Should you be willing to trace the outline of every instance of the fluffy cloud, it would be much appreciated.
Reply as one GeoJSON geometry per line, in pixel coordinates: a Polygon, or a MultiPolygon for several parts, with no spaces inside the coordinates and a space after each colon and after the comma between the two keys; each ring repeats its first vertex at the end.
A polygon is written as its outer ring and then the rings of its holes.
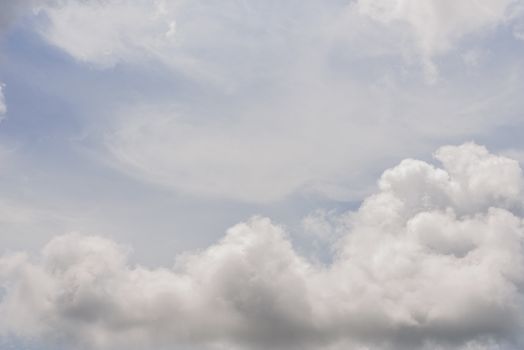
{"type": "MultiPolygon", "coordinates": [[[[377,192],[366,199],[358,210],[346,213],[335,220],[336,229],[346,232],[335,246],[336,253],[332,265],[323,265],[310,262],[295,251],[284,230],[267,219],[258,217],[232,227],[221,241],[203,251],[180,255],[174,267],[152,269],[131,265],[127,259],[129,249],[105,238],[72,234],[58,237],[49,242],[38,257],[32,258],[25,254],[6,255],[0,259],[0,272],[4,291],[0,307],[0,328],[3,333],[27,339],[46,339],[51,342],[98,349],[202,346],[211,348],[266,349],[310,348],[317,349],[510,349],[511,344],[520,347],[523,327],[524,228],[521,213],[523,182],[522,172],[516,160],[490,154],[484,147],[471,144],[442,147],[435,154],[443,168],[410,158],[382,174],[377,192]]],[[[315,215],[320,222],[327,215],[315,215]]]]}

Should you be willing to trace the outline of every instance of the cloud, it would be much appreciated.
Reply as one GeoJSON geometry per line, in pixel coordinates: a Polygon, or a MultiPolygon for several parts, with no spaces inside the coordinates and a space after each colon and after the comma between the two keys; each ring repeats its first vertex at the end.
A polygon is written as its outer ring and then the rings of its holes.
{"type": "Polygon", "coordinates": [[[448,0],[444,1],[384,0],[358,0],[357,6],[361,13],[365,14],[378,21],[385,23],[404,22],[413,31],[413,35],[423,53],[427,55],[441,54],[451,49],[464,36],[488,29],[492,29],[498,25],[503,24],[510,18],[512,5],[519,2],[514,0],[505,0],[501,1],[489,0],[456,2],[448,0]]]}
{"type": "Polygon", "coordinates": [[[132,101],[130,106],[112,111],[108,117],[113,119],[104,136],[103,156],[119,170],[145,182],[178,192],[204,197],[225,198],[247,202],[264,203],[278,201],[297,193],[313,194],[338,199],[361,199],[363,193],[356,191],[356,182],[363,191],[371,182],[367,175],[371,172],[378,173],[383,163],[390,164],[414,149],[427,153],[434,147],[429,140],[463,139],[489,130],[495,125],[508,122],[518,115],[520,84],[514,82],[514,75],[500,77],[464,91],[460,82],[454,80],[438,91],[392,80],[365,82],[351,79],[340,81],[324,71],[327,67],[320,63],[305,67],[290,68],[286,73],[270,83],[265,94],[233,92],[227,97],[215,97],[215,91],[202,95],[201,106],[196,108],[192,102],[146,104],[132,101]],[[217,106],[216,98],[236,101],[225,106],[217,106]]]}
{"type": "Polygon", "coordinates": [[[120,64],[134,64],[133,69],[127,71],[132,80],[147,76],[144,87],[138,82],[122,88],[121,98],[103,102],[103,106],[90,101],[78,109],[92,114],[80,123],[92,133],[100,129],[104,135],[95,135],[102,157],[124,173],[149,184],[198,197],[223,198],[252,203],[266,203],[286,199],[297,193],[320,195],[335,199],[362,198],[362,191],[370,184],[369,177],[414,149],[424,155],[440,143],[472,138],[515,120],[521,107],[522,73],[520,55],[516,54],[502,64],[496,64],[497,57],[486,58],[479,54],[460,55],[459,62],[452,61],[447,75],[434,90],[419,82],[420,69],[400,60],[405,42],[397,39],[396,22],[384,26],[353,6],[314,1],[300,3],[272,1],[265,3],[229,1],[218,3],[176,2],[176,6],[157,2],[106,1],[102,2],[70,2],[48,9],[49,23],[41,29],[44,38],[81,61],[104,67],[120,64]],[[171,22],[176,23],[176,32],[173,38],[165,37],[171,22]],[[160,80],[153,71],[159,69],[162,75],[160,80]]]}
{"type": "Polygon", "coordinates": [[[437,68],[431,59],[435,56],[442,55],[455,48],[458,42],[469,35],[477,35],[494,29],[498,26],[508,24],[514,15],[519,0],[500,0],[463,1],[459,2],[450,0],[441,1],[437,0],[422,1],[412,0],[358,0],[356,6],[359,12],[387,26],[405,26],[415,43],[422,57],[428,79],[434,81],[437,77],[437,68]]]}
{"type": "Polygon", "coordinates": [[[0,81],[0,116],[2,116],[7,113],[7,108],[5,100],[4,91],[3,93],[4,87],[4,83],[3,85],[0,81]]]}
{"type": "Polygon", "coordinates": [[[522,346],[524,262],[522,204],[523,176],[517,161],[489,153],[484,147],[470,143],[440,148],[435,154],[443,168],[409,158],[383,174],[376,193],[365,199],[358,210],[344,214],[334,221],[344,234],[334,247],[336,253],[330,266],[310,262],[295,251],[284,230],[266,218],[256,217],[232,227],[221,241],[205,250],[181,255],[173,268],[148,269],[128,262],[129,249],[106,238],[73,234],[56,237],[47,244],[37,258],[22,253],[3,256],[0,260],[0,274],[4,292],[0,305],[0,330],[17,337],[72,345],[78,348],[101,349],[202,346],[212,348],[255,349],[428,349],[502,349],[522,346]]]}
{"type": "MultiPolygon", "coordinates": [[[[422,22],[414,15],[425,9],[416,4],[394,7],[394,16],[386,14],[387,2],[360,1],[349,4],[312,0],[300,2],[267,1],[263,4],[251,1],[187,2],[109,0],[105,1],[62,1],[42,6],[35,26],[45,40],[81,62],[105,68],[120,64],[128,68],[93,76],[103,80],[104,86],[122,86],[115,98],[89,81],[78,94],[76,82],[63,88],[45,87],[74,101],[72,118],[90,115],[78,122],[84,132],[103,144],[96,144],[102,157],[121,171],[145,182],[198,197],[224,198],[247,202],[266,203],[286,199],[297,193],[319,195],[337,199],[360,198],[370,177],[415,149],[423,155],[439,144],[473,138],[516,120],[522,107],[522,64],[520,52],[489,52],[485,40],[474,41],[479,47],[463,49],[459,42],[461,38],[494,26],[486,14],[464,21],[465,29],[459,27],[467,15],[461,4],[450,16],[442,16],[440,2],[428,11],[429,20],[422,22]],[[436,88],[420,84],[420,66],[409,62],[411,55],[420,56],[418,40],[405,40],[413,30],[405,22],[409,19],[424,33],[433,33],[421,27],[424,22],[440,34],[426,34],[431,55],[452,52],[451,47],[459,47],[460,55],[450,55],[449,61],[439,64],[441,80],[436,88]]],[[[493,22],[503,21],[503,1],[487,6],[494,12],[493,22]]],[[[77,65],[74,72],[91,75],[84,65],[77,65]]],[[[67,84],[76,78],[71,74],[61,80],[67,84]]]]}
{"type": "Polygon", "coordinates": [[[283,50],[296,51],[290,42],[303,35],[301,27],[309,25],[309,18],[325,11],[323,3],[314,1],[299,4],[270,1],[265,4],[250,1],[242,2],[227,0],[220,3],[158,0],[150,1],[109,0],[105,1],[79,1],[69,0],[40,7],[40,14],[46,18],[39,27],[39,32],[44,39],[79,61],[102,68],[108,68],[120,63],[141,66],[153,63],[167,69],[171,73],[181,74],[194,80],[216,85],[225,90],[234,89],[238,79],[247,80],[251,78],[264,76],[274,70],[278,72],[285,68],[276,68],[275,63],[288,60],[288,54],[282,54],[283,50]],[[258,60],[256,70],[246,66],[272,50],[279,50],[272,53],[273,64],[265,64],[264,59],[258,60]]]}
{"type": "Polygon", "coordinates": [[[76,59],[102,67],[110,67],[121,61],[132,62],[148,56],[155,58],[157,52],[170,45],[175,33],[175,22],[167,8],[172,7],[173,3],[161,0],[151,1],[110,1],[63,1],[59,3],[52,3],[39,9],[48,17],[48,25],[41,26],[40,32],[44,38],[52,44],[62,49],[76,59]]]}
{"type": "MultiPolygon", "coordinates": [[[[156,60],[174,69],[212,80],[226,79],[217,65],[223,59],[238,61],[232,53],[223,58],[216,54],[210,63],[209,51],[218,41],[208,41],[215,34],[224,47],[231,49],[238,45],[238,40],[247,35],[264,47],[264,37],[271,36],[274,44],[283,40],[287,41],[287,47],[293,52],[302,39],[309,35],[321,37],[326,42],[333,40],[349,40],[361,50],[373,52],[378,48],[371,41],[363,44],[362,37],[380,43],[381,51],[404,57],[411,52],[421,57],[427,79],[434,81],[438,78],[438,68],[433,61],[433,57],[449,53],[464,38],[489,32],[502,25],[509,25],[522,15],[520,0],[445,1],[387,0],[359,0],[347,6],[328,4],[321,6],[315,1],[304,2],[299,5],[270,2],[263,6],[249,1],[245,2],[226,1],[218,5],[180,1],[168,2],[164,0],[148,1],[69,1],[48,2],[38,8],[48,17],[47,24],[40,27],[40,32],[47,41],[65,51],[78,60],[102,67],[110,67],[120,62],[133,63],[151,59],[156,60]],[[363,24],[362,17],[371,19],[374,23],[363,24]],[[207,45],[203,48],[197,43],[204,39],[207,45]],[[252,18],[254,12],[259,14],[259,19],[252,18]],[[181,23],[181,32],[177,30],[179,19],[181,23]],[[354,33],[359,33],[360,37],[355,40],[354,33]],[[248,18],[251,23],[243,23],[248,18]]],[[[244,42],[244,59],[258,50],[249,42],[244,42]]],[[[518,23],[514,31],[518,38],[519,34],[518,23]]]]}

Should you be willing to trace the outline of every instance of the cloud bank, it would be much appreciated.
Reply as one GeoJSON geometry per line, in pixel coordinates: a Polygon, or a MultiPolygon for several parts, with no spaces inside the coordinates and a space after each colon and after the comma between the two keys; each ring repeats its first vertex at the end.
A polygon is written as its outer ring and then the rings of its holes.
{"type": "Polygon", "coordinates": [[[524,228],[522,214],[523,175],[517,161],[491,154],[482,146],[468,143],[460,146],[444,146],[434,153],[442,168],[418,160],[408,159],[383,173],[376,193],[365,199],[359,209],[339,215],[333,225],[344,234],[334,245],[333,263],[326,265],[309,261],[295,251],[284,229],[266,218],[256,217],[230,228],[223,239],[205,250],[181,255],[173,268],[151,269],[128,263],[129,249],[106,238],[71,234],[55,237],[34,257],[21,253],[4,255],[0,260],[0,274],[3,291],[0,304],[0,329],[2,334],[29,340],[36,339],[81,349],[131,349],[187,347],[242,349],[434,349],[506,349],[523,346],[524,228]]]}

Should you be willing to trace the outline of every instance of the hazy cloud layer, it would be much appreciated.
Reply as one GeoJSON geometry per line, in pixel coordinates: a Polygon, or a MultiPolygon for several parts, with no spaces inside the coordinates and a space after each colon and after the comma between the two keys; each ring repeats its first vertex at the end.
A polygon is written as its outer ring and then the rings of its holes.
{"type": "MultiPolygon", "coordinates": [[[[484,49],[484,37],[499,27],[511,24],[516,12],[513,2],[487,2],[472,7],[471,11],[456,3],[425,2],[424,6],[417,3],[359,1],[346,4],[334,3],[270,1],[264,5],[248,2],[227,1],[218,6],[208,2],[178,3],[176,7],[165,7],[164,18],[156,20],[159,30],[150,32],[143,25],[135,36],[142,47],[130,47],[118,39],[114,48],[127,47],[109,56],[115,62],[160,62],[168,71],[183,74],[196,88],[199,101],[163,99],[153,102],[138,100],[112,110],[108,118],[110,124],[103,136],[102,153],[110,153],[109,162],[126,174],[163,188],[207,198],[224,198],[247,202],[266,203],[282,200],[295,193],[313,193],[340,200],[359,198],[369,185],[368,173],[381,171],[376,165],[406,154],[408,149],[417,149],[424,153],[448,139],[468,139],[502,124],[515,122],[521,107],[522,71],[520,58],[511,56],[507,64],[492,66],[489,48],[484,49]],[[436,60],[449,53],[452,63],[440,63],[448,72],[442,75],[438,86],[432,87],[425,83],[428,67],[437,68],[436,60]],[[177,22],[177,32],[170,42],[165,37],[167,19],[177,22]],[[475,45],[459,47],[461,40],[476,35],[475,45]]],[[[47,30],[61,32],[56,28],[70,7],[58,8],[47,30]]],[[[98,5],[110,19],[121,12],[110,5],[98,5]]],[[[118,25],[111,22],[102,38],[111,38],[118,25]]],[[[80,41],[72,40],[73,49],[64,49],[70,53],[81,47],[80,41]]],[[[75,9],[90,5],[71,5],[75,9]]],[[[84,16],[84,10],[78,10],[78,16],[84,16]]]]}
{"type": "Polygon", "coordinates": [[[173,268],[149,269],[127,263],[128,249],[106,238],[71,234],[57,237],[48,243],[37,258],[22,253],[3,256],[0,261],[3,294],[0,306],[0,328],[4,334],[80,348],[108,349],[189,346],[248,349],[344,349],[503,349],[512,344],[520,348],[523,328],[524,234],[522,207],[523,176],[517,161],[489,153],[484,147],[469,143],[464,145],[442,147],[434,155],[443,168],[409,158],[383,174],[379,182],[379,190],[365,200],[357,211],[346,213],[332,220],[325,216],[315,220],[328,220],[345,234],[334,246],[334,263],[327,265],[312,263],[297,254],[282,228],[265,218],[256,217],[232,227],[221,241],[205,250],[181,255],[173,268]]]}
{"type": "MultiPolygon", "coordinates": [[[[501,126],[519,123],[523,102],[521,98],[524,67],[518,47],[513,50],[491,49],[496,34],[515,41],[522,21],[522,1],[399,1],[395,0],[323,1],[170,1],[135,1],[121,0],[87,1],[62,0],[31,3],[36,19],[32,24],[44,42],[74,58],[75,68],[88,71],[94,67],[98,77],[81,92],[75,93],[77,84],[53,93],[75,101],[85,99],[84,104],[74,105],[76,114],[91,114],[79,122],[82,136],[90,136],[87,147],[107,164],[146,184],[196,197],[265,204],[285,200],[295,194],[312,194],[338,200],[360,199],[369,190],[370,176],[415,149],[421,156],[440,144],[476,138],[501,126]],[[119,79],[130,79],[133,83],[120,83],[119,79]],[[430,80],[436,85],[425,84],[429,75],[430,80]]],[[[23,7],[30,14],[27,2],[23,7]]]]}
{"type": "Polygon", "coordinates": [[[437,90],[429,89],[419,84],[400,83],[396,78],[386,81],[338,80],[331,75],[330,67],[324,62],[290,69],[267,87],[267,94],[256,94],[244,105],[242,93],[232,93],[232,98],[238,98],[242,108],[207,110],[214,118],[203,118],[186,106],[160,102],[154,106],[138,102],[114,112],[112,125],[104,136],[104,148],[111,155],[110,160],[115,167],[132,176],[168,189],[206,197],[227,198],[249,202],[268,202],[280,200],[296,192],[314,192],[330,198],[343,199],[362,198],[358,190],[365,191],[370,182],[367,178],[370,170],[379,171],[376,166],[395,155],[408,153],[407,149],[416,149],[425,154],[436,140],[466,137],[472,133],[484,133],[500,123],[513,123],[517,117],[520,104],[517,99],[522,87],[515,77],[519,70],[501,71],[499,76],[482,79],[483,83],[468,90],[462,89],[462,78],[445,83],[437,90]]]}

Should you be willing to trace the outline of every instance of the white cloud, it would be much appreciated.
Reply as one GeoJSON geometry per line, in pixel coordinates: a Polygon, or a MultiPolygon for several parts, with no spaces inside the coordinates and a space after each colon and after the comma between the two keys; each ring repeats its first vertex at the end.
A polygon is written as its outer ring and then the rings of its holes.
{"type": "MultiPolygon", "coordinates": [[[[56,3],[50,2],[43,7],[50,20],[49,25],[43,29],[42,34],[51,42],[80,60],[105,64],[127,59],[138,54],[153,54],[172,49],[175,43],[168,40],[175,31],[175,19],[178,7],[184,11],[196,11],[201,17],[197,19],[202,30],[213,29],[223,33],[223,23],[208,21],[211,13],[219,14],[236,20],[254,13],[269,10],[285,12],[278,15],[289,16],[289,10],[302,15],[309,10],[315,10],[317,18],[324,13],[330,13],[330,6],[319,6],[313,2],[301,4],[302,8],[296,6],[279,4],[274,2],[263,6],[255,3],[245,2],[241,4],[227,1],[218,6],[202,3],[195,5],[181,1],[169,2],[162,0],[133,2],[125,0],[87,1],[76,1],[69,0],[56,3]]],[[[390,27],[406,26],[410,31],[422,55],[429,57],[447,52],[455,46],[459,40],[469,35],[481,33],[507,23],[520,15],[520,0],[471,0],[459,2],[448,0],[443,1],[433,0],[422,1],[410,0],[359,0],[354,4],[358,13],[390,27]]],[[[342,16],[331,18],[332,22],[343,20],[354,22],[358,21],[356,17],[347,18],[348,11],[342,16]]],[[[225,43],[231,43],[227,38],[223,38],[225,43]]],[[[191,23],[184,23],[190,29],[191,23]]],[[[398,42],[398,50],[403,44],[398,42]]],[[[264,17],[259,20],[268,20],[264,17]]]]}
{"type": "Polygon", "coordinates": [[[441,148],[435,154],[444,167],[438,168],[422,161],[406,160],[381,175],[378,192],[366,199],[357,211],[344,214],[337,224],[346,234],[336,245],[337,253],[331,266],[322,266],[308,261],[296,253],[282,228],[263,218],[254,218],[231,228],[220,242],[203,251],[181,255],[174,268],[147,269],[127,263],[128,250],[105,238],[73,234],[57,237],[47,244],[38,258],[32,258],[22,253],[0,258],[0,271],[4,293],[0,306],[0,329],[8,334],[100,349],[161,347],[170,345],[222,347],[245,349],[288,349],[293,348],[326,349],[502,349],[511,343],[520,348],[523,324],[524,228],[520,212],[522,200],[522,174],[517,162],[507,158],[490,154],[481,146],[466,144],[441,148]]]}
{"type": "Polygon", "coordinates": [[[5,85],[0,82],[0,116],[3,116],[7,111],[7,106],[6,106],[4,93],[3,92],[4,86],[5,85]]]}
{"type": "Polygon", "coordinates": [[[98,65],[102,67],[108,67],[122,61],[132,62],[141,60],[145,57],[157,58],[158,52],[170,46],[175,34],[175,21],[168,9],[175,3],[161,0],[147,1],[110,0],[108,1],[65,1],[58,4],[52,3],[41,8],[49,20],[49,25],[41,26],[41,34],[52,44],[62,49],[78,60],[98,65]]]}
{"type": "MultiPolygon", "coordinates": [[[[289,51],[294,51],[301,40],[311,35],[322,37],[324,43],[346,37],[353,47],[373,52],[377,46],[370,42],[359,45],[363,38],[371,36],[373,41],[379,41],[382,51],[390,51],[396,55],[406,56],[410,42],[414,43],[415,51],[421,58],[427,79],[434,82],[438,77],[438,66],[432,61],[435,56],[442,55],[455,48],[458,42],[468,36],[482,34],[499,26],[508,24],[520,16],[519,0],[418,1],[414,0],[359,0],[349,6],[349,10],[331,5],[320,6],[314,1],[296,5],[271,2],[262,6],[253,2],[223,2],[219,4],[185,2],[112,0],[102,1],[69,1],[49,2],[40,7],[50,20],[39,30],[45,39],[77,59],[103,67],[112,66],[119,62],[137,62],[152,59],[176,69],[211,81],[216,80],[222,84],[229,78],[220,66],[223,59],[243,65],[233,52],[224,57],[216,52],[210,61],[209,50],[218,44],[209,38],[216,37],[224,48],[234,48],[239,44],[238,39],[242,39],[244,51],[235,53],[245,58],[264,47],[265,36],[272,36],[273,45],[285,40],[289,51]],[[378,26],[362,26],[361,15],[374,20],[378,26]],[[181,34],[178,38],[178,16],[182,21],[181,34]],[[241,37],[251,34],[250,43],[241,37]],[[261,17],[254,20],[252,13],[258,13],[261,17]],[[201,40],[206,40],[206,46],[198,45],[201,40]],[[362,38],[354,38],[355,33],[359,33],[362,38]],[[253,46],[253,41],[257,41],[259,48],[253,46]],[[278,21],[279,29],[272,27],[278,21]],[[242,23],[248,18],[251,23],[242,23]]],[[[518,24],[514,29],[517,38],[519,34],[518,24]]],[[[323,43],[310,43],[320,47],[323,43]]]]}
{"type": "Polygon", "coordinates": [[[344,128],[340,127],[338,134],[327,118],[321,126],[313,120],[311,115],[304,115],[302,120],[284,116],[278,121],[279,115],[264,117],[256,115],[255,120],[248,118],[221,123],[205,122],[198,124],[183,121],[171,112],[165,115],[153,110],[126,116],[127,120],[107,137],[108,146],[121,169],[139,178],[183,192],[199,195],[230,198],[250,202],[266,202],[278,200],[304,187],[313,186],[340,167],[339,161],[348,145],[356,143],[356,139],[348,140],[343,138],[344,128]],[[324,135],[331,132],[335,144],[322,144],[324,135]],[[320,152],[326,156],[319,161],[316,157],[320,152]],[[314,137],[312,128],[315,124],[318,128],[314,137]]]}
{"type": "Polygon", "coordinates": [[[423,53],[430,56],[448,51],[464,36],[488,29],[492,29],[498,25],[503,24],[510,16],[511,5],[519,2],[514,0],[472,0],[458,2],[450,0],[439,1],[435,0],[420,1],[412,0],[358,0],[357,6],[361,13],[368,15],[374,19],[385,23],[402,22],[409,26],[423,53]]]}
{"type": "Polygon", "coordinates": [[[432,58],[437,55],[442,55],[455,48],[459,41],[469,35],[477,35],[496,28],[497,26],[507,24],[512,17],[515,10],[515,6],[520,0],[472,0],[464,1],[442,0],[429,0],[425,1],[411,0],[358,0],[357,5],[359,12],[370,17],[387,26],[405,26],[409,31],[422,57],[428,79],[435,81],[438,73],[436,65],[432,62],[432,58]]]}
{"type": "MultiPolygon", "coordinates": [[[[496,65],[474,83],[459,70],[451,73],[435,90],[419,84],[418,69],[398,62],[397,54],[402,53],[404,42],[394,35],[384,37],[396,24],[384,26],[349,7],[313,1],[301,3],[270,1],[264,3],[228,1],[218,3],[184,2],[169,3],[116,1],[94,2],[71,2],[47,9],[50,24],[42,28],[43,36],[78,59],[101,66],[132,62],[146,68],[146,76],[161,63],[166,66],[166,79],[145,91],[138,86],[132,90],[128,108],[88,105],[94,120],[86,129],[103,130],[107,147],[102,151],[122,171],[148,183],[160,185],[178,192],[258,203],[281,200],[295,193],[312,192],[336,199],[362,198],[362,192],[356,192],[354,183],[369,185],[368,175],[415,149],[422,154],[440,143],[473,138],[517,116],[521,102],[521,56],[506,64],[496,65]],[[172,31],[175,22],[175,37],[167,38],[172,31]]],[[[483,57],[465,55],[473,71],[483,64],[483,57]]],[[[442,34],[446,41],[455,42],[453,34],[442,34]]],[[[441,26],[453,28],[458,19],[441,26]]]]}
{"type": "Polygon", "coordinates": [[[513,108],[511,102],[520,92],[520,86],[513,83],[514,75],[496,77],[502,81],[491,81],[465,91],[457,84],[446,84],[446,88],[437,91],[399,83],[394,79],[379,82],[341,81],[321,71],[326,68],[321,65],[289,68],[285,76],[280,76],[278,86],[270,86],[268,95],[254,95],[245,102],[240,91],[230,96],[237,101],[227,108],[213,108],[215,100],[201,100],[205,114],[204,118],[190,106],[162,103],[152,106],[134,102],[129,108],[111,111],[112,125],[105,138],[106,146],[112,156],[110,160],[120,170],[144,181],[177,191],[195,195],[262,203],[280,200],[295,193],[314,193],[337,199],[362,198],[362,193],[355,190],[355,183],[362,184],[361,189],[370,184],[368,174],[389,159],[398,159],[410,149],[427,152],[433,147],[427,140],[443,140],[451,138],[465,138],[486,131],[504,119],[503,114],[509,117],[519,114],[500,110],[513,108]]]}
{"type": "MultiPolygon", "coordinates": [[[[464,37],[504,23],[511,10],[510,1],[480,2],[482,6],[465,5],[454,2],[394,2],[362,0],[350,6],[316,1],[294,2],[269,1],[262,4],[250,1],[186,2],[109,0],[105,1],[64,1],[41,7],[48,20],[38,22],[42,37],[78,60],[103,67],[124,63],[136,64],[150,73],[153,66],[166,74],[167,88],[159,81],[159,91],[146,91],[153,101],[146,101],[140,86],[133,90],[129,110],[124,111],[89,103],[93,114],[103,115],[85,129],[105,131],[107,145],[118,168],[144,181],[194,195],[220,197],[250,202],[274,202],[297,192],[315,192],[335,199],[361,198],[362,192],[357,193],[348,186],[380,169],[377,165],[401,158],[412,148],[424,153],[439,143],[474,137],[514,118],[521,107],[522,73],[520,56],[503,64],[490,63],[490,71],[474,82],[457,70],[450,71],[437,89],[426,88],[417,82],[419,68],[402,61],[397,55],[408,56],[413,44],[406,44],[405,33],[412,33],[417,51],[426,57],[426,72],[435,77],[437,72],[431,56],[449,52],[464,37]],[[113,131],[107,132],[108,123],[113,131]]],[[[473,52],[484,52],[481,47],[458,56],[473,70],[481,69],[485,59],[473,52]]]]}

